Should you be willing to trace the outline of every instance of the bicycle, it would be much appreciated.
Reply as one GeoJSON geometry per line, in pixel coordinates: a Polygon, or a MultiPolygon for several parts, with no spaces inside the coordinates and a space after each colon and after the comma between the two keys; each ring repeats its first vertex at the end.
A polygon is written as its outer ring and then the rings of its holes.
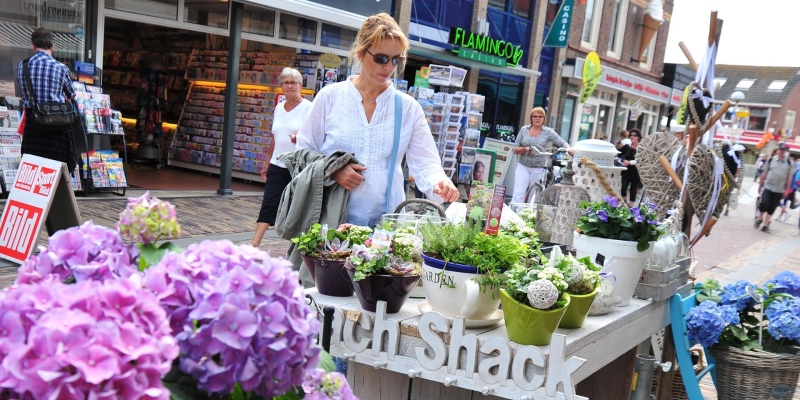
{"type": "Polygon", "coordinates": [[[534,205],[538,203],[544,190],[551,185],[560,181],[561,175],[560,177],[561,168],[565,166],[564,162],[569,162],[559,155],[567,153],[567,150],[563,148],[559,148],[553,153],[541,151],[535,147],[531,146],[530,150],[537,155],[548,157],[545,168],[545,173],[541,174],[538,182],[531,182],[527,191],[527,203],[534,205]],[[554,158],[558,163],[558,170],[554,170],[553,162],[554,158]]]}

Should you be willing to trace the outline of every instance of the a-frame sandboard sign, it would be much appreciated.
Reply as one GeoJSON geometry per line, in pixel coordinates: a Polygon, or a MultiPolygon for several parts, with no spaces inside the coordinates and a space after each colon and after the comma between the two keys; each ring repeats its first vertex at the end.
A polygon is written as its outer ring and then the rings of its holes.
{"type": "Polygon", "coordinates": [[[38,241],[43,223],[50,235],[60,230],[80,225],[80,216],[75,197],[71,187],[67,165],[61,162],[27,154],[22,159],[16,178],[4,208],[0,223],[0,257],[22,264],[32,254],[38,241]]]}

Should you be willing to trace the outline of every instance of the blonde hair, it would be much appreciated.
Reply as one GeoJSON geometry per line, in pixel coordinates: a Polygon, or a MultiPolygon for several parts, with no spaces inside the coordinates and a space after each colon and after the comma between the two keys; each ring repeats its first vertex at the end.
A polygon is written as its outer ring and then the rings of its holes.
{"type": "Polygon", "coordinates": [[[531,119],[532,118],[534,114],[539,114],[543,116],[543,119],[546,119],[547,117],[545,110],[541,107],[536,107],[532,109],[529,115],[529,119],[531,119]]]}
{"type": "Polygon", "coordinates": [[[620,130],[620,139],[624,139],[628,138],[629,134],[630,133],[626,130],[622,130],[621,132],[620,130]]]}
{"type": "MultiPolygon", "coordinates": [[[[393,39],[398,41],[402,49],[401,56],[406,57],[409,46],[408,39],[402,31],[396,21],[388,13],[379,13],[379,14],[368,17],[361,26],[350,52],[350,56],[352,61],[371,47],[379,45],[384,39],[393,39]]],[[[397,65],[397,70],[402,71],[405,65],[405,61],[397,65]]]]}

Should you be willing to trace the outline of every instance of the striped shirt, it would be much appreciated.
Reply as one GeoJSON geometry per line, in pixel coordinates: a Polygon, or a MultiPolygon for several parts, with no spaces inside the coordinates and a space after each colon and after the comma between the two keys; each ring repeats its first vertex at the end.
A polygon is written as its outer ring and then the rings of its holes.
{"type": "MultiPolygon", "coordinates": [[[[552,129],[548,127],[543,127],[539,136],[534,137],[529,134],[530,125],[526,125],[520,129],[515,144],[516,147],[535,147],[541,152],[549,152],[548,149],[551,143],[558,147],[562,147],[566,142],[552,129]]],[[[532,154],[530,156],[528,153],[519,155],[519,163],[526,167],[535,168],[541,168],[546,167],[549,156],[544,156],[532,154]]]]}
{"type": "MultiPolygon", "coordinates": [[[[70,98],[74,98],[74,90],[71,84],[72,78],[72,74],[67,66],[57,61],[43,50],[39,50],[36,54],[31,57],[29,61],[29,70],[33,87],[34,96],[35,103],[58,102],[66,102],[64,91],[66,90],[70,98]]],[[[17,69],[17,80],[22,90],[23,106],[29,109],[32,105],[25,77],[23,73],[23,62],[19,62],[17,69]]]]}

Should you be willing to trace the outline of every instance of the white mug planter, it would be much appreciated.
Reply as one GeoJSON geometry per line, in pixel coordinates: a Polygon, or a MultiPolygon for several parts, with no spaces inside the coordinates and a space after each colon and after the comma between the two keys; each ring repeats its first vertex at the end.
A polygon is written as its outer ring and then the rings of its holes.
{"type": "Polygon", "coordinates": [[[578,258],[589,256],[594,263],[598,254],[602,255],[604,259],[602,272],[612,272],[616,280],[613,285],[613,295],[620,297],[621,301],[618,306],[628,306],[638,283],[647,259],[651,257],[655,242],[650,242],[650,247],[642,253],[637,250],[637,242],[591,237],[576,232],[573,244],[578,258]]]}
{"type": "Polygon", "coordinates": [[[498,309],[500,302],[499,288],[482,288],[478,283],[484,275],[479,273],[476,267],[452,263],[446,263],[441,260],[423,255],[422,275],[423,287],[431,310],[442,314],[447,318],[460,316],[470,320],[480,320],[489,319],[498,309]]]}

